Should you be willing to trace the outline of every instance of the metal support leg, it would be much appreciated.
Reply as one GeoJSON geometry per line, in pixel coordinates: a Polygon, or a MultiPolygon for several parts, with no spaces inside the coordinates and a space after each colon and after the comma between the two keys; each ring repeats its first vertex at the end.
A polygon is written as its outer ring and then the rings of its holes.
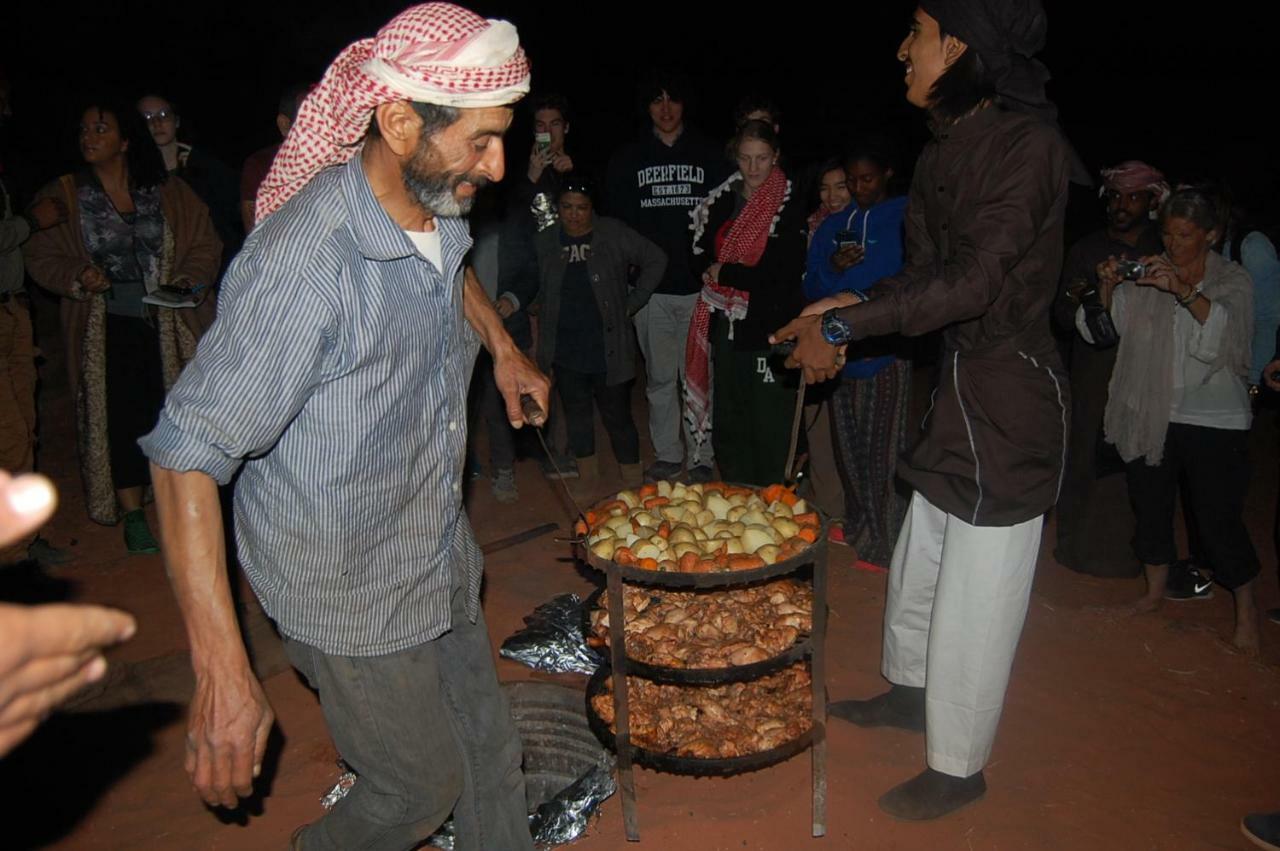
{"type": "Polygon", "coordinates": [[[813,591],[811,680],[813,689],[812,704],[814,732],[812,750],[813,822],[812,836],[821,838],[826,832],[827,779],[826,762],[826,727],[827,714],[825,676],[825,646],[827,627],[827,543],[824,535],[818,544],[813,567],[813,591]]]}
{"type": "Polygon", "coordinates": [[[607,590],[609,615],[614,707],[616,723],[616,746],[618,781],[622,802],[625,834],[628,841],[639,841],[639,834],[629,732],[629,701],[625,641],[625,625],[623,603],[623,586],[619,569],[615,563],[607,569],[607,590]]]}

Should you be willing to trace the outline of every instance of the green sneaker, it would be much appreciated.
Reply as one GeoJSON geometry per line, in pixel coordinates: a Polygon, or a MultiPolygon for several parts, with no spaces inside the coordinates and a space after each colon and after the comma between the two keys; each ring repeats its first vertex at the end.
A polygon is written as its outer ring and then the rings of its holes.
{"type": "Polygon", "coordinates": [[[153,536],[147,523],[144,511],[140,509],[136,509],[125,514],[123,520],[125,541],[128,552],[136,554],[153,553],[160,552],[159,544],[153,536]]]}

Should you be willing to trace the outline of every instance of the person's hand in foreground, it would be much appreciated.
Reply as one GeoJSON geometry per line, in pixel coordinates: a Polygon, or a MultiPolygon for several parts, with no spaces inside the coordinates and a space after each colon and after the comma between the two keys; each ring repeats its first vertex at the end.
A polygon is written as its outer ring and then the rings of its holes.
{"type": "MultiPolygon", "coordinates": [[[[137,629],[134,619],[124,612],[93,605],[54,604],[29,607],[0,604],[0,757],[22,742],[56,706],[87,684],[102,678],[107,669],[102,649],[130,639],[137,629]]],[[[15,478],[0,470],[0,545],[11,543],[38,527],[52,514],[57,496],[51,483],[41,475],[23,475],[15,478]]]]}

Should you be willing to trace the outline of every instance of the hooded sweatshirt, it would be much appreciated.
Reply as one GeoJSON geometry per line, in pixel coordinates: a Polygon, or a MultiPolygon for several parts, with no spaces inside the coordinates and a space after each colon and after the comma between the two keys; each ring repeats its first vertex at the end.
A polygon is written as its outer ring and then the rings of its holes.
{"type": "Polygon", "coordinates": [[[699,292],[703,283],[690,269],[689,258],[692,235],[690,213],[732,170],[721,150],[687,125],[673,145],[667,146],[650,128],[638,139],[619,150],[610,161],[607,180],[607,211],[661,247],[669,260],[656,294],[687,295],[699,292]]]}
{"type": "MultiPolygon", "coordinates": [[[[810,243],[804,279],[804,294],[807,301],[812,302],[845,291],[863,292],[881,279],[898,273],[904,264],[903,222],[907,204],[907,196],[890,197],[866,210],[860,209],[855,201],[839,212],[829,215],[819,226],[810,243]],[[838,248],[837,233],[848,230],[854,233],[865,249],[864,260],[841,273],[830,262],[838,248]]],[[[893,354],[869,356],[870,351],[854,344],[848,351],[849,360],[842,372],[842,377],[850,379],[867,378],[875,375],[895,359],[893,354]]],[[[882,340],[871,344],[882,349],[892,341],[882,340]]]]}

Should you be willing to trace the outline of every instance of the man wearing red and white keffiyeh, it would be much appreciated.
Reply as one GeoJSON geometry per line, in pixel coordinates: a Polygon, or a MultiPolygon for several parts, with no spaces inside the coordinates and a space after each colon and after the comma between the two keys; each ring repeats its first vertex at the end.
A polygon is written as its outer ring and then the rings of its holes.
{"type": "Polygon", "coordinates": [[[529,67],[513,26],[443,2],[406,9],[377,33],[344,49],[306,99],[258,194],[255,227],[224,279],[217,320],[168,399],[154,431],[141,442],[152,464],[167,566],[189,635],[196,683],[188,724],[186,769],[208,805],[232,807],[252,792],[275,717],[246,655],[229,589],[217,487],[244,466],[235,491],[239,561],[261,602],[285,638],[289,659],[317,691],[332,740],[359,780],[326,816],[294,833],[290,847],[310,849],[405,849],[417,847],[452,814],[457,849],[530,849],[520,743],[498,681],[479,598],[483,561],[461,503],[467,383],[479,344],[488,348],[512,425],[523,424],[522,393],[546,410],[549,382],[513,343],[479,281],[462,264],[471,242],[465,217],[480,187],[503,177],[503,136],[513,118],[512,104],[529,90],[529,67]]]}

